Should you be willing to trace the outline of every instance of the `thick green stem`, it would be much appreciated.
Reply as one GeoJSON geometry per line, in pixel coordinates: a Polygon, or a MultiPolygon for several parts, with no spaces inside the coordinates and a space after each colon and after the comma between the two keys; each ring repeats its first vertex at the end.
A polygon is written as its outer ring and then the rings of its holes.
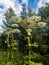
{"type": "Polygon", "coordinates": [[[28,42],[29,54],[29,65],[30,65],[30,37],[28,37],[28,42]]]}

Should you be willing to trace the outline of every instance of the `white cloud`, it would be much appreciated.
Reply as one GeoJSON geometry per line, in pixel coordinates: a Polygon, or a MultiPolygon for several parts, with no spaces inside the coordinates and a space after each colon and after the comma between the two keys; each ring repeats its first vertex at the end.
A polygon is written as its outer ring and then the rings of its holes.
{"type": "Polygon", "coordinates": [[[14,7],[14,2],[10,0],[1,0],[0,3],[3,3],[7,9],[8,8],[11,7],[9,6],[14,7]]]}
{"type": "Polygon", "coordinates": [[[0,25],[3,25],[2,18],[0,18],[0,25]]]}
{"type": "Polygon", "coordinates": [[[22,3],[28,4],[28,0],[22,0],[22,3]]]}
{"type": "Polygon", "coordinates": [[[12,9],[14,10],[18,11],[16,12],[21,11],[21,7],[22,9],[20,2],[19,4],[18,0],[1,0],[0,3],[3,3],[5,7],[4,10],[6,10],[10,7],[14,8],[12,9]],[[16,3],[16,7],[15,5],[16,3]]]}
{"type": "Polygon", "coordinates": [[[2,6],[5,6],[2,8],[0,8],[0,24],[2,25],[3,24],[2,19],[4,18],[3,14],[5,14],[3,13],[7,11],[6,10],[10,7],[12,7],[16,14],[19,15],[20,15],[21,10],[22,12],[22,7],[20,3],[19,4],[18,0],[0,0],[0,5],[2,2],[2,6]]]}
{"type": "Polygon", "coordinates": [[[38,13],[40,7],[45,6],[45,3],[49,3],[49,0],[39,0],[37,4],[36,14],[37,13],[38,13]]]}
{"type": "Polygon", "coordinates": [[[42,3],[43,1],[44,0],[40,0],[37,5],[38,7],[39,8],[45,4],[42,3]]]}
{"type": "Polygon", "coordinates": [[[11,6],[13,9],[14,7],[14,3],[9,0],[0,0],[0,5],[2,2],[2,6],[5,6],[2,8],[0,8],[0,25],[3,25],[2,19],[5,17],[3,15],[6,10],[11,6]]]}
{"type": "Polygon", "coordinates": [[[17,1],[15,0],[14,3],[14,9],[15,13],[19,16],[21,11],[22,11],[22,6],[18,1],[18,0],[17,1]]]}
{"type": "Polygon", "coordinates": [[[49,3],[49,0],[39,0],[39,1],[37,5],[39,9],[41,6],[45,6],[45,3],[49,3]]]}
{"type": "Polygon", "coordinates": [[[49,0],[46,1],[49,2],[49,0]]]}
{"type": "Polygon", "coordinates": [[[0,25],[3,25],[2,18],[3,20],[3,15],[1,13],[0,16],[0,25]]]}

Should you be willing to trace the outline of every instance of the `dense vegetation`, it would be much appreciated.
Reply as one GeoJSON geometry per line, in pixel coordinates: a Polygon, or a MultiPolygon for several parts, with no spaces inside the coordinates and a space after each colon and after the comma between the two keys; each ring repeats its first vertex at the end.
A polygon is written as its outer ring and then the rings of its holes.
{"type": "Polygon", "coordinates": [[[32,12],[32,10],[29,6],[28,11],[29,12],[26,12],[26,8],[24,6],[21,13],[21,16],[18,17],[15,13],[11,7],[7,10],[5,14],[4,13],[5,19],[4,18],[3,22],[5,26],[3,33],[1,33],[0,38],[0,65],[49,65],[49,3],[48,5],[47,2],[45,7],[41,7],[39,10],[39,11],[38,15],[32,12]]]}

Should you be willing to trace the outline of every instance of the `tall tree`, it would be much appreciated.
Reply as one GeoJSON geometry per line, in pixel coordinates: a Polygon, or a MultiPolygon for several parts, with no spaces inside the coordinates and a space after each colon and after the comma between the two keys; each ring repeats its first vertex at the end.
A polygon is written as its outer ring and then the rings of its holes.
{"type": "Polygon", "coordinates": [[[27,18],[27,15],[26,8],[27,7],[23,6],[21,14],[21,18],[23,19],[27,18]]]}
{"type": "Polygon", "coordinates": [[[46,2],[45,7],[41,7],[39,10],[39,15],[41,16],[41,20],[49,20],[49,4],[47,3],[46,2]]]}
{"type": "Polygon", "coordinates": [[[28,17],[29,17],[33,16],[33,12],[31,7],[29,5],[28,8],[28,17]]]}
{"type": "Polygon", "coordinates": [[[15,16],[15,14],[12,8],[10,7],[6,12],[4,15],[5,16],[5,20],[3,20],[4,25],[8,27],[11,27],[12,19],[11,21],[12,16],[15,16]]]}

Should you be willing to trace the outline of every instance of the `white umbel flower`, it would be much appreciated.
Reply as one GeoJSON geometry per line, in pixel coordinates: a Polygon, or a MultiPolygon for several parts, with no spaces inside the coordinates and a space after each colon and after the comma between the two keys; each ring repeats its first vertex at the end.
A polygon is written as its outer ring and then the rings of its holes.
{"type": "Polygon", "coordinates": [[[39,22],[38,25],[41,29],[42,28],[45,27],[47,23],[43,22],[39,22]]]}

